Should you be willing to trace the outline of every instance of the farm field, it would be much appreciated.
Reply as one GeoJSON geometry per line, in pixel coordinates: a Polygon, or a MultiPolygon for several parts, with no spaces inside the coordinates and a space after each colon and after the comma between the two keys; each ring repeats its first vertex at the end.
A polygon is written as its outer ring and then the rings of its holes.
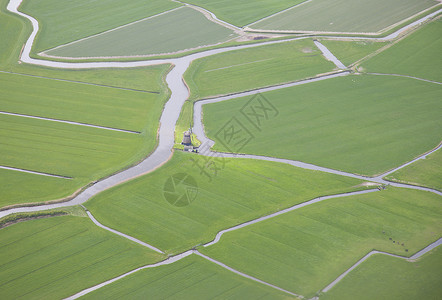
{"type": "Polygon", "coordinates": [[[442,82],[442,75],[440,71],[442,67],[442,61],[440,58],[440,50],[442,47],[442,19],[438,19],[419,29],[414,33],[395,44],[390,48],[374,57],[362,64],[362,71],[367,72],[374,72],[394,74],[408,75],[435,81],[442,82]]]}
{"type": "Polygon", "coordinates": [[[206,158],[176,151],[171,161],[155,172],[136,179],[106,191],[93,198],[85,204],[98,221],[110,227],[135,237],[169,253],[178,253],[198,244],[212,240],[218,231],[320,196],[365,189],[360,185],[362,181],[350,178],[296,168],[286,164],[242,159],[235,160],[218,158],[209,163],[206,158]],[[168,177],[181,173],[189,174],[195,180],[198,188],[198,193],[192,204],[185,206],[175,206],[169,203],[163,194],[168,177]]]}
{"type": "Polygon", "coordinates": [[[386,42],[356,41],[349,41],[327,40],[320,40],[320,42],[330,50],[344,65],[348,66],[363,58],[379,49],[384,46],[389,44],[386,42]]]}
{"type": "Polygon", "coordinates": [[[248,24],[298,4],[303,2],[306,0],[265,0],[245,1],[223,0],[220,1],[216,0],[190,0],[185,2],[202,7],[212,12],[220,19],[224,21],[240,27],[246,26],[248,24]]]}
{"type": "Polygon", "coordinates": [[[322,55],[321,51],[316,47],[311,39],[305,39],[284,43],[228,52],[196,60],[186,72],[184,78],[191,91],[191,100],[232,93],[299,80],[319,74],[332,71],[335,67],[333,63],[326,60],[322,55]]]}
{"type": "Polygon", "coordinates": [[[34,202],[40,202],[48,200],[52,200],[65,197],[71,194],[77,188],[79,183],[75,180],[70,180],[61,178],[57,178],[32,174],[10,170],[0,169],[0,182],[2,183],[2,187],[0,190],[0,209],[8,205],[19,204],[34,202]]]}
{"type": "Polygon", "coordinates": [[[127,24],[180,6],[181,5],[172,1],[156,0],[145,1],[141,0],[135,0],[124,4],[124,9],[122,9],[121,2],[114,0],[107,0],[93,1],[83,0],[77,1],[61,0],[47,0],[33,1],[25,0],[21,6],[21,11],[34,17],[40,22],[41,30],[34,46],[34,51],[38,53],[53,47],[70,42],[127,24]]]}
{"type": "Polygon", "coordinates": [[[0,249],[1,264],[0,273],[0,295],[2,299],[32,298],[37,299],[58,299],[67,297],[88,287],[140,266],[158,261],[163,258],[157,253],[98,228],[89,219],[69,216],[64,216],[23,222],[0,229],[0,238],[2,242],[0,249]]]}
{"type": "Polygon", "coordinates": [[[363,33],[374,32],[378,32],[392,25],[439,3],[434,0],[392,0],[388,1],[378,0],[367,1],[363,0],[313,0],[272,17],[265,19],[248,26],[252,29],[257,30],[304,31],[343,32],[350,33],[359,32],[363,33]]]}
{"type": "Polygon", "coordinates": [[[399,182],[403,182],[415,185],[424,186],[442,191],[442,184],[441,180],[442,176],[442,152],[439,150],[427,156],[425,160],[420,160],[414,163],[387,176],[386,175],[386,179],[393,181],[399,182]]]}
{"type": "Polygon", "coordinates": [[[418,260],[413,262],[409,262],[393,257],[378,255],[372,257],[350,273],[347,277],[327,293],[320,297],[320,299],[329,300],[337,299],[341,300],[354,299],[354,295],[358,294],[358,299],[365,300],[378,299],[381,297],[388,299],[402,299],[406,300],[419,299],[438,299],[442,293],[441,286],[442,270],[439,265],[442,259],[442,249],[438,247],[418,260]]]}
{"type": "Polygon", "coordinates": [[[220,242],[212,246],[200,249],[201,252],[233,268],[255,277],[306,297],[312,297],[369,252],[374,249],[406,256],[410,256],[438,239],[441,231],[440,217],[442,206],[439,196],[426,192],[393,188],[389,188],[384,191],[330,200],[308,206],[286,214],[223,235],[220,242]]]}
{"type": "Polygon", "coordinates": [[[173,264],[149,269],[143,270],[122,280],[91,293],[82,298],[87,299],[118,299],[127,298],[136,299],[140,298],[147,299],[229,299],[243,299],[247,298],[272,299],[294,299],[275,289],[265,286],[232,273],[205,260],[205,259],[195,255],[191,255],[173,264]],[[167,284],[174,281],[173,285],[167,284]]]}
{"type": "Polygon", "coordinates": [[[360,75],[340,77],[260,94],[274,106],[279,113],[269,112],[267,119],[261,118],[261,126],[256,128],[241,114],[241,110],[252,97],[245,97],[203,106],[203,119],[207,136],[215,141],[215,149],[219,151],[229,151],[221,130],[234,115],[251,133],[254,137],[239,150],[246,153],[298,160],[322,166],[354,173],[370,175],[380,174],[412,159],[438,145],[441,139],[441,120],[439,114],[441,107],[441,90],[439,85],[406,78],[383,76],[360,75]],[[421,101],[415,101],[417,96],[421,101]]]}
{"type": "Polygon", "coordinates": [[[147,55],[169,53],[197,48],[199,47],[217,44],[233,39],[236,35],[232,30],[209,21],[203,14],[193,9],[186,7],[182,7],[169,12],[128,26],[123,28],[119,28],[112,31],[108,31],[96,36],[60,47],[46,51],[45,54],[52,56],[77,58],[82,57],[102,57],[147,55]]]}

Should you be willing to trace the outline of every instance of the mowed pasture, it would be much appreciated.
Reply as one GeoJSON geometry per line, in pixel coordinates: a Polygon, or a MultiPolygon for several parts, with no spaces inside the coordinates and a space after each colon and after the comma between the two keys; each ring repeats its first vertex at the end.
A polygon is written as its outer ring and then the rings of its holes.
{"type": "Polygon", "coordinates": [[[386,299],[401,299],[405,300],[422,299],[438,299],[442,292],[442,270],[441,266],[442,256],[442,247],[438,247],[416,261],[410,262],[398,258],[382,255],[375,255],[359,266],[349,274],[337,285],[328,292],[321,295],[319,299],[330,300],[352,300],[356,294],[359,300],[386,299]]]}
{"type": "Polygon", "coordinates": [[[232,30],[210,21],[202,13],[187,7],[182,7],[172,11],[138,22],[82,40],[57,48],[44,52],[51,56],[80,58],[83,57],[103,57],[126,56],[149,55],[156,54],[171,53],[222,43],[234,38],[236,35],[232,30]]]}
{"type": "Polygon", "coordinates": [[[316,47],[311,39],[303,39],[284,43],[262,46],[219,54],[193,61],[190,68],[186,71],[184,78],[190,89],[191,93],[190,98],[191,100],[244,91],[298,80],[314,76],[318,74],[332,71],[336,66],[324,58],[320,50],[316,47]]]}
{"type": "Polygon", "coordinates": [[[149,249],[101,229],[92,223],[89,219],[69,216],[63,216],[23,222],[0,229],[0,255],[1,259],[0,264],[0,298],[5,299],[30,298],[39,299],[61,299],[72,295],[82,290],[122,274],[140,266],[160,261],[163,257],[149,249]]]}
{"type": "Polygon", "coordinates": [[[237,1],[231,0],[191,0],[185,2],[205,8],[215,14],[219,19],[237,26],[242,27],[247,25],[260,19],[271,15],[288,8],[296,5],[305,1],[306,0],[256,0],[252,1],[248,0],[237,1]]]}
{"type": "Polygon", "coordinates": [[[387,190],[361,195],[328,200],[302,208],[286,214],[223,235],[219,243],[199,250],[203,253],[233,268],[260,279],[309,298],[329,284],[366,254],[374,249],[404,256],[410,256],[440,238],[441,226],[442,204],[439,196],[428,192],[391,188],[387,190]]]}
{"type": "Polygon", "coordinates": [[[351,33],[358,32],[365,33],[374,32],[378,32],[401,21],[437,4],[439,1],[431,0],[392,0],[388,1],[380,0],[373,0],[369,1],[361,0],[312,0],[282,13],[250,25],[249,27],[255,30],[268,30],[300,32],[307,31],[336,32],[347,32],[351,33]]]}
{"type": "Polygon", "coordinates": [[[83,297],[85,299],[139,299],[238,299],[293,299],[292,297],[280,291],[240,276],[222,268],[196,255],[192,255],[170,265],[166,265],[142,270],[121,280],[99,289],[83,297]]]}
{"type": "Polygon", "coordinates": [[[361,70],[365,72],[374,72],[394,74],[408,75],[430,80],[437,81],[442,83],[442,60],[440,57],[440,49],[442,49],[442,19],[439,18],[424,26],[402,40],[398,42],[388,49],[375,56],[361,65],[361,70]]]}
{"type": "Polygon", "coordinates": [[[110,0],[91,1],[87,0],[72,1],[66,0],[51,0],[29,1],[25,0],[19,9],[27,14],[31,15],[39,21],[40,31],[33,48],[36,53],[41,51],[95,34],[145,18],[180,6],[180,4],[172,1],[156,0],[145,1],[141,0],[136,0],[125,3],[123,7],[120,1],[110,0]]]}
{"type": "Polygon", "coordinates": [[[327,40],[321,40],[320,42],[330,50],[333,55],[339,59],[344,65],[348,66],[355,63],[359,60],[364,58],[382,47],[387,45],[387,42],[358,41],[349,41],[327,40]]]}
{"type": "MultiPolygon", "coordinates": [[[[442,122],[440,116],[442,91],[439,85],[412,79],[387,76],[356,75],[329,79],[304,85],[267,92],[261,95],[275,107],[267,113],[267,118],[259,117],[260,126],[254,127],[240,111],[250,113],[250,107],[254,105],[258,114],[263,112],[257,102],[248,104],[252,97],[245,97],[203,106],[203,119],[207,136],[216,142],[214,148],[219,151],[230,151],[222,133],[224,127],[234,116],[247,128],[254,137],[239,150],[243,153],[262,155],[297,160],[322,166],[354,173],[370,175],[380,174],[404,163],[435,147],[442,139],[441,132],[442,122]],[[275,109],[280,113],[275,114],[275,109]]],[[[252,122],[257,123],[255,116],[251,115],[252,122]]],[[[264,108],[269,110],[269,105],[265,103],[264,108]]]]}
{"type": "Polygon", "coordinates": [[[77,188],[79,184],[76,180],[72,180],[45,176],[21,172],[12,170],[0,169],[0,180],[2,187],[0,190],[0,208],[10,205],[34,202],[40,202],[48,200],[62,198],[68,196],[77,188]]]}
{"type": "Polygon", "coordinates": [[[153,173],[138,178],[103,192],[84,204],[98,220],[105,225],[135,237],[171,254],[180,252],[202,243],[208,242],[213,239],[218,231],[266,215],[319,196],[365,189],[357,179],[306,170],[284,164],[243,159],[214,158],[210,160],[206,157],[176,151],[171,161],[153,173]],[[185,174],[193,178],[197,187],[197,193],[176,187],[176,196],[182,192],[191,193],[191,203],[179,201],[177,205],[172,204],[175,198],[163,193],[172,190],[165,185],[169,179],[177,174],[185,174]]]}
{"type": "Polygon", "coordinates": [[[429,155],[424,159],[416,162],[385,177],[387,180],[405,183],[415,185],[424,186],[442,191],[442,151],[439,150],[429,155]]]}

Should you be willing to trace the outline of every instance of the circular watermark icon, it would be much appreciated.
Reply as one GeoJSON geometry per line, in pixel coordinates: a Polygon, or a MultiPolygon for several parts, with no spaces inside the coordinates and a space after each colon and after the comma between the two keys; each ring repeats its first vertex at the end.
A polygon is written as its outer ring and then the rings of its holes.
{"type": "Polygon", "coordinates": [[[165,199],[171,204],[178,207],[183,207],[188,205],[193,202],[196,198],[198,193],[198,187],[195,179],[191,176],[185,173],[176,173],[168,178],[165,183],[163,189],[163,194],[165,199]]]}

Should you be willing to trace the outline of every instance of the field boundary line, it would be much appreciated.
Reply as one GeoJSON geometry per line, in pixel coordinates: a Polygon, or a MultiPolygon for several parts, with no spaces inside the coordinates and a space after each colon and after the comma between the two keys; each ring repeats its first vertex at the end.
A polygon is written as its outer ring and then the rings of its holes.
{"type": "Polygon", "coordinates": [[[160,16],[179,9],[183,8],[185,6],[179,6],[181,7],[174,8],[160,13],[152,16],[148,17],[123,25],[114,28],[109,30],[104,31],[100,33],[96,34],[83,38],[64,44],[45,50],[39,53],[38,54],[38,55],[45,54],[47,54],[45,53],[51,51],[67,46],[69,46],[76,43],[105,34],[136,24],[156,17],[160,16]]]}
{"type": "Polygon", "coordinates": [[[365,194],[379,191],[379,189],[370,189],[366,190],[353,192],[350,192],[333,195],[324,196],[320,196],[308,201],[297,204],[285,209],[276,212],[241,224],[222,230],[217,233],[215,237],[212,241],[202,245],[204,247],[208,247],[215,244],[219,242],[223,234],[237,230],[245,227],[251,225],[267,220],[298,209],[307,206],[327,200],[331,199],[344,197],[365,194]]]}
{"type": "Polygon", "coordinates": [[[412,76],[408,75],[395,74],[389,73],[380,73],[372,72],[368,72],[364,74],[379,76],[386,76],[403,77],[413,79],[426,82],[442,85],[442,83],[437,81],[434,81],[417,77],[412,76]]]}
{"type": "Polygon", "coordinates": [[[220,19],[212,12],[200,6],[184,2],[177,0],[172,0],[172,1],[186,6],[200,12],[201,13],[210,21],[217,24],[237,32],[243,32],[242,28],[236,26],[220,19]]]}
{"type": "Polygon", "coordinates": [[[284,289],[277,286],[261,280],[252,276],[246,274],[230,267],[221,262],[214,259],[199,252],[199,251],[195,250],[194,253],[195,254],[209,261],[218,265],[219,266],[236,274],[246,278],[257,282],[262,284],[273,288],[283,292],[299,298],[303,298],[303,296],[294,293],[284,289]]]}
{"type": "Polygon", "coordinates": [[[10,170],[15,171],[32,174],[50,177],[65,179],[74,179],[71,177],[53,174],[42,172],[35,171],[19,168],[10,167],[6,166],[1,166],[0,164],[0,169],[10,170]]]}
{"type": "Polygon", "coordinates": [[[268,16],[262,18],[258,20],[248,24],[242,27],[246,30],[251,29],[247,27],[254,25],[257,23],[265,20],[280,14],[295,8],[296,7],[300,6],[309,2],[314,1],[312,0],[306,0],[302,2],[290,7],[275,13],[268,16]]]}
{"type": "Polygon", "coordinates": [[[110,228],[104,225],[97,221],[90,211],[85,207],[83,205],[79,205],[84,208],[89,218],[91,219],[94,224],[101,228],[120,236],[130,240],[154,251],[161,254],[164,254],[164,252],[157,248],[140,240],[133,237],[110,228]]]}
{"type": "Polygon", "coordinates": [[[410,257],[406,257],[398,255],[393,254],[386,252],[374,250],[370,252],[358,261],[352,266],[339,276],[331,283],[324,288],[320,292],[326,293],[349,274],[353,270],[358,266],[365,261],[370,257],[375,254],[380,254],[398,258],[406,260],[409,262],[419,258],[430,251],[442,244],[442,238],[439,238],[436,242],[432,243],[423,249],[419,251],[410,257]]]}
{"type": "Polygon", "coordinates": [[[325,58],[335,64],[336,67],[340,69],[347,69],[347,68],[331,51],[325,46],[317,40],[313,40],[313,41],[316,46],[322,53],[325,58]]]}
{"type": "Polygon", "coordinates": [[[274,59],[275,58],[269,58],[267,59],[259,60],[245,63],[233,65],[225,67],[218,68],[204,71],[206,74],[206,72],[210,72],[220,70],[226,69],[234,67],[246,65],[260,62],[267,61],[274,59]]]}
{"type": "Polygon", "coordinates": [[[0,69],[0,73],[16,75],[45,79],[57,81],[73,83],[77,84],[81,84],[108,88],[118,89],[130,91],[147,93],[156,94],[160,94],[160,92],[152,91],[141,90],[128,88],[114,86],[85,82],[66,79],[63,79],[48,77],[36,75],[20,73],[5,71],[1,71],[0,69]]]}
{"type": "Polygon", "coordinates": [[[85,123],[56,119],[43,117],[28,115],[23,114],[0,111],[0,115],[6,115],[20,117],[48,121],[61,123],[81,126],[95,128],[113,131],[128,133],[135,134],[140,134],[141,132],[134,131],[121,129],[114,128],[102,126],[85,123]]]}
{"type": "Polygon", "coordinates": [[[141,270],[157,267],[159,266],[171,264],[184,258],[194,253],[194,250],[190,250],[185,252],[168,258],[164,260],[157,263],[152,264],[143,266],[123,274],[89,288],[83,290],[69,297],[65,298],[65,300],[74,300],[101,288],[135,273],[141,270]]]}

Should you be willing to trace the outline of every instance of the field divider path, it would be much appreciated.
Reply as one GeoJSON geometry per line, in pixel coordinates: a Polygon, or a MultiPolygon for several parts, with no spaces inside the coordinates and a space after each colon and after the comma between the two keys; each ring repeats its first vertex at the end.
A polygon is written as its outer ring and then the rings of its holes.
{"type": "Polygon", "coordinates": [[[11,167],[5,166],[0,166],[0,169],[10,170],[20,172],[38,175],[50,177],[65,179],[74,179],[71,177],[65,176],[47,173],[35,171],[24,169],[11,167]]]}
{"type": "Polygon", "coordinates": [[[45,79],[63,82],[88,85],[99,87],[109,88],[123,90],[137,92],[155,94],[160,94],[160,92],[156,91],[151,91],[135,89],[107,85],[91,83],[79,81],[63,79],[47,77],[43,76],[27,74],[4,71],[0,70],[0,74],[1,73],[16,75],[45,79]]]}
{"type": "Polygon", "coordinates": [[[73,125],[88,127],[101,129],[120,132],[135,134],[140,134],[141,132],[122,129],[115,128],[96,125],[78,122],[50,118],[35,116],[27,115],[23,114],[0,111],[0,115],[7,115],[11,116],[27,118],[55,122],[73,125]]]}
{"type": "Polygon", "coordinates": [[[334,56],[328,48],[318,41],[317,40],[313,40],[314,43],[322,53],[325,57],[328,60],[332,62],[336,65],[337,68],[342,69],[347,69],[347,67],[338,59],[334,56]]]}
{"type": "Polygon", "coordinates": [[[98,222],[88,209],[82,205],[81,205],[85,210],[89,218],[91,219],[94,224],[101,228],[118,235],[130,240],[141,245],[161,254],[164,254],[164,252],[157,248],[133,237],[110,228],[98,222]]]}
{"type": "Polygon", "coordinates": [[[370,189],[368,190],[359,191],[325,196],[321,196],[305,202],[297,204],[288,208],[281,210],[271,214],[243,223],[221,231],[217,233],[214,240],[208,243],[201,245],[204,247],[208,247],[215,244],[219,242],[223,234],[237,230],[245,227],[251,225],[273,218],[292,211],[317,203],[327,200],[337,198],[345,197],[349,196],[360,195],[380,191],[377,189],[370,189]]]}
{"type": "Polygon", "coordinates": [[[246,278],[257,282],[262,284],[273,288],[278,290],[296,297],[303,298],[303,296],[294,293],[287,290],[281,288],[270,283],[266,282],[254,277],[241,272],[228,266],[223,263],[203,254],[196,250],[193,253],[209,261],[218,265],[223,268],[228,270],[236,274],[246,278]]]}
{"type": "Polygon", "coordinates": [[[385,73],[380,73],[366,72],[368,73],[363,73],[365,74],[377,76],[388,76],[401,77],[413,79],[422,81],[436,84],[441,85],[442,85],[442,83],[437,81],[430,80],[421,78],[408,75],[395,74],[385,73]]]}
{"type": "Polygon", "coordinates": [[[326,293],[349,274],[349,273],[366,260],[373,255],[377,254],[381,254],[402,259],[409,261],[409,262],[419,258],[430,251],[439,246],[442,244],[442,237],[435,242],[429,245],[420,251],[416,253],[410,257],[406,257],[393,254],[386,252],[385,252],[374,250],[370,252],[362,258],[347,270],[339,276],[331,283],[322,290],[321,291],[321,292],[326,293]]]}

